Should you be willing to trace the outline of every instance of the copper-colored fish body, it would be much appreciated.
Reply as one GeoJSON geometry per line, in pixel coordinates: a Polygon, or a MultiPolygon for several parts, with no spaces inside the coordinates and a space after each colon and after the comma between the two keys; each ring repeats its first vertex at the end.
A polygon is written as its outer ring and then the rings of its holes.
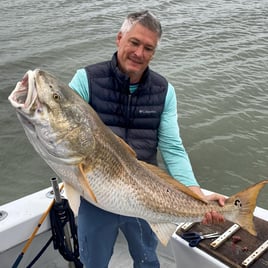
{"type": "Polygon", "coordinates": [[[65,188],[72,207],[76,212],[79,206],[80,195],[95,205],[108,211],[123,215],[138,217],[147,220],[163,244],[166,244],[176,228],[177,223],[192,221],[201,221],[207,212],[215,210],[223,214],[226,218],[239,224],[251,233],[255,234],[252,218],[258,193],[268,181],[263,181],[229,198],[224,207],[220,207],[217,202],[208,202],[174,179],[157,167],[138,161],[133,150],[107,127],[103,123],[95,112],[82,98],[66,85],[47,72],[38,69],[33,71],[28,71],[10,95],[9,100],[14,108],[29,140],[39,154],[65,183],[65,188]]]}

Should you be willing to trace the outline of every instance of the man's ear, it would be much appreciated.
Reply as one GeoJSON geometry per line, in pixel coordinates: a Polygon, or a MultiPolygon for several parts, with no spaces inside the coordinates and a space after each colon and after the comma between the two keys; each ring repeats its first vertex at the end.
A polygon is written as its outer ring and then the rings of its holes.
{"type": "Polygon", "coordinates": [[[121,31],[119,32],[118,33],[116,37],[116,44],[118,48],[120,41],[121,40],[123,35],[121,31]]]}

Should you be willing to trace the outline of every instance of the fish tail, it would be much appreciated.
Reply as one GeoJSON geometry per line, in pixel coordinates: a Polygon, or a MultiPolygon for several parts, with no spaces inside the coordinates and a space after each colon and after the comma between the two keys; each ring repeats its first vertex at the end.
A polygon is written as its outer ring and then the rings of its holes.
{"type": "Polygon", "coordinates": [[[226,217],[228,219],[238,224],[243,228],[249,232],[251,234],[255,236],[257,235],[253,221],[253,213],[255,209],[256,205],[257,198],[261,189],[268,183],[268,180],[264,180],[232,196],[226,200],[226,204],[230,204],[230,203],[236,208],[236,212],[238,209],[238,215],[231,215],[231,217],[230,218],[226,217]]]}

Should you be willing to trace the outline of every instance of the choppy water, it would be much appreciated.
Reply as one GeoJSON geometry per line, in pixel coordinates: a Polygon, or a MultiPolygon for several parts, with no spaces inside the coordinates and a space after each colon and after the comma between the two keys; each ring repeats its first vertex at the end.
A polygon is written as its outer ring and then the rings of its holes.
{"type": "MultiPolygon", "coordinates": [[[[146,1],[142,3],[135,1],[104,0],[100,1],[48,1],[37,2],[26,0],[5,1],[0,2],[0,78],[0,205],[7,202],[50,185],[50,179],[54,174],[32,148],[25,135],[7,98],[13,88],[27,70],[39,67],[52,72],[68,84],[76,69],[91,63],[109,59],[115,50],[115,36],[126,13],[142,9],[150,9],[160,18],[164,31],[163,40],[150,67],[166,76],[175,87],[178,95],[179,115],[182,136],[190,157],[196,176],[203,187],[229,195],[257,181],[268,178],[268,13],[268,0],[228,0],[146,1]]],[[[260,196],[258,204],[268,209],[268,187],[260,196]]]]}

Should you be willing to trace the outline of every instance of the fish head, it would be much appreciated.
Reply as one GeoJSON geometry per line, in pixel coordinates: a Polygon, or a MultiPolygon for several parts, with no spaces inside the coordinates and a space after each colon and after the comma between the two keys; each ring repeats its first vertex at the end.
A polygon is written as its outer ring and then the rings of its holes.
{"type": "Polygon", "coordinates": [[[86,156],[90,149],[89,146],[94,145],[93,138],[90,132],[91,128],[87,126],[90,120],[85,120],[85,111],[89,105],[83,101],[81,97],[65,84],[47,72],[37,69],[33,71],[29,70],[17,85],[8,98],[13,107],[15,108],[19,119],[25,131],[28,138],[36,150],[45,160],[59,163],[72,164],[80,163],[86,156]]]}

